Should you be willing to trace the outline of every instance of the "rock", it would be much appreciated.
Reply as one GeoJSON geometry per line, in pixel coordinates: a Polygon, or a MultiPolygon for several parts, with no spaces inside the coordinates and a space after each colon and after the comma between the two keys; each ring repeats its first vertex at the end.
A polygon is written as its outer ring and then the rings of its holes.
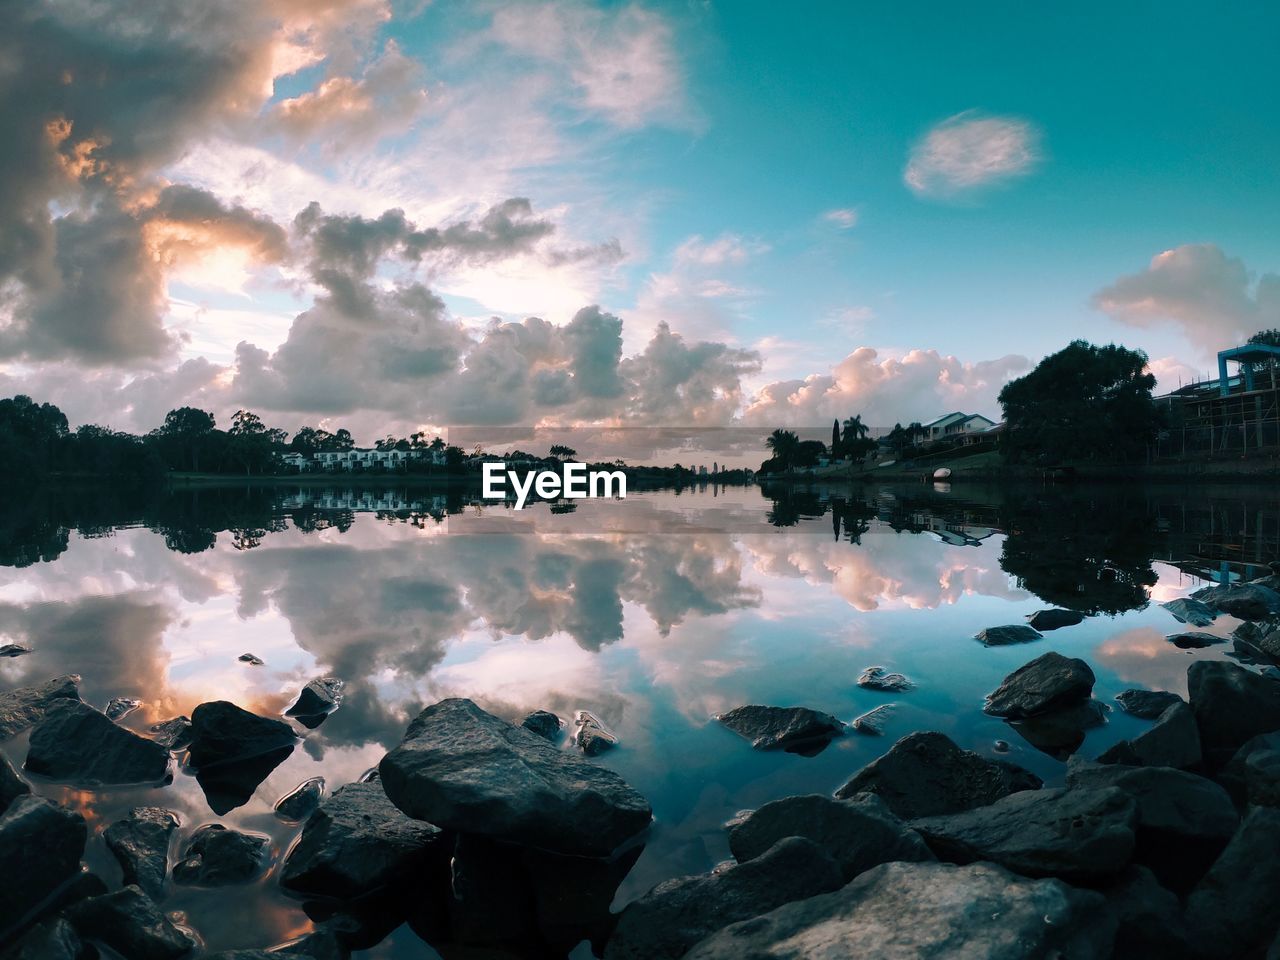
{"type": "Polygon", "coordinates": [[[117,721],[141,707],[142,701],[134,698],[122,697],[113,697],[108,702],[103,712],[111,721],[117,721]]]}
{"type": "Polygon", "coordinates": [[[1085,615],[1077,611],[1053,608],[1038,611],[1028,617],[1028,625],[1038,631],[1049,631],[1079,624],[1085,619],[1085,615]]]}
{"type": "Polygon", "coordinates": [[[313,777],[300,784],[278,801],[273,808],[275,815],[286,822],[300,822],[307,819],[319,806],[324,794],[325,782],[324,777],[313,777]]]}
{"type": "Polygon", "coordinates": [[[1201,631],[1191,631],[1172,634],[1166,636],[1166,640],[1180,649],[1201,649],[1225,642],[1225,638],[1201,631]]]}
{"type": "Polygon", "coordinates": [[[327,677],[312,680],[304,686],[296,702],[286,711],[286,715],[295,718],[308,729],[315,729],[335,710],[341,705],[345,682],[339,678],[327,677]]]}
{"type": "Polygon", "coordinates": [[[4,813],[15,799],[30,793],[30,787],[13,768],[3,754],[0,754],[0,816],[4,813]]]}
{"type": "Polygon", "coordinates": [[[1056,652],[1049,652],[1029,662],[1008,675],[999,687],[988,696],[984,712],[990,715],[1012,719],[1023,719],[1071,705],[1089,698],[1096,678],[1086,662],[1077,658],[1067,658],[1056,652]]]}
{"type": "Polygon", "coordinates": [[[1140,766],[1173,767],[1179,769],[1198,769],[1202,762],[1201,745],[1198,726],[1192,709],[1184,702],[1178,699],[1162,713],[1156,723],[1131,740],[1118,742],[1097,757],[1100,763],[1116,763],[1140,766]]]}
{"type": "Polygon", "coordinates": [[[883,735],[885,725],[895,710],[896,704],[883,704],[857,717],[851,723],[852,728],[857,732],[869,735],[878,736],[883,735]]]}
{"type": "Polygon", "coordinates": [[[891,861],[931,861],[935,858],[920,836],[891,812],[881,799],[873,794],[864,794],[849,800],[838,800],[820,795],[794,796],[767,803],[732,826],[728,838],[731,851],[739,864],[757,857],[788,836],[804,837],[812,841],[839,866],[846,881],[878,864],[891,861]]]}
{"type": "Polygon", "coordinates": [[[685,960],[807,960],[874,957],[880,960],[949,960],[956,957],[995,960],[1060,957],[1075,960],[1102,960],[1110,956],[1116,925],[1099,893],[1074,889],[1056,880],[1027,880],[989,863],[963,866],[923,863],[888,863],[868,871],[838,891],[783,906],[758,918],[733,924],[699,944],[687,954],[685,960]]]}
{"type": "Polygon", "coordinates": [[[1280,886],[1280,810],[1260,806],[1249,812],[1222,854],[1188,896],[1185,907],[1186,924],[1202,957],[1235,958],[1263,952],[1275,937],[1280,926],[1280,899],[1274,893],[1280,886]]]}
{"type": "Polygon", "coordinates": [[[183,750],[190,742],[191,736],[191,720],[185,716],[180,716],[154,724],[149,729],[153,739],[171,751],[183,750]]]}
{"type": "Polygon", "coordinates": [[[1125,792],[1115,787],[1100,789],[1046,789],[1014,793],[988,806],[953,814],[911,820],[909,825],[920,833],[940,860],[962,864],[990,860],[1018,873],[1034,877],[1055,876],[1074,881],[1085,881],[1118,873],[1128,862],[1135,845],[1134,830],[1137,819],[1137,803],[1125,792]]]}
{"type": "Polygon", "coordinates": [[[943,734],[935,732],[918,732],[899,739],[887,753],[865,766],[835,793],[838,799],[850,799],[863,792],[878,795],[893,813],[902,818],[909,818],[959,812],[991,803],[1016,791],[1038,789],[1042,781],[1033,774],[1005,761],[988,760],[971,751],[963,750],[943,734]]]}
{"type": "Polygon", "coordinates": [[[281,875],[281,885],[292,893],[350,901],[425,871],[426,864],[434,859],[442,864],[448,859],[440,829],[430,824],[408,818],[388,799],[380,784],[349,783],[339,788],[307,820],[299,841],[286,858],[281,875]]]}
{"type": "Polygon", "coordinates": [[[186,933],[174,925],[138,887],[130,885],[121,890],[84,900],[67,909],[66,915],[80,935],[101,941],[130,960],[175,960],[184,956],[196,946],[195,941],[186,933]]]}
{"type": "Polygon", "coordinates": [[[523,851],[523,863],[534,898],[534,909],[539,939],[551,946],[557,956],[563,956],[585,939],[590,942],[593,954],[600,957],[618,919],[610,910],[619,887],[643,852],[643,845],[631,846],[611,860],[592,860],[554,855],[527,849],[523,851]]]}
{"type": "Polygon", "coordinates": [[[1133,864],[1113,881],[1099,888],[1118,923],[1115,945],[1115,956],[1122,958],[1128,957],[1175,958],[1188,956],[1189,948],[1180,903],[1176,895],[1160,885],[1154,874],[1145,867],[1133,864]]]}
{"type": "Polygon", "coordinates": [[[1245,779],[1247,800],[1250,805],[1272,807],[1280,807],[1280,751],[1272,749],[1256,751],[1247,758],[1245,779]]]}
{"type": "Polygon", "coordinates": [[[824,746],[833,738],[842,735],[844,725],[833,716],[803,707],[782,707],[746,705],[717,716],[716,720],[729,729],[752,742],[753,748],[759,750],[784,749],[802,751],[807,747],[824,746]]]}
{"type": "Polygon", "coordinates": [[[63,699],[80,700],[78,685],[81,678],[77,675],[66,675],[39,685],[15,689],[0,695],[0,742],[8,740],[33,726],[44,717],[46,711],[51,704],[63,699]]]}
{"type": "Polygon", "coordinates": [[[1280,593],[1264,585],[1253,583],[1239,584],[1222,584],[1203,588],[1194,592],[1191,597],[1213,608],[1244,620],[1260,620],[1280,613],[1280,593]]]}
{"type": "Polygon", "coordinates": [[[269,859],[270,843],[267,837],[228,829],[224,825],[215,823],[201,827],[192,835],[173,869],[174,883],[205,886],[218,886],[250,882],[262,873],[269,859]]]}
{"type": "Polygon", "coordinates": [[[31,649],[24,645],[16,643],[9,643],[0,646],[0,658],[13,658],[30,653],[31,649]]]}
{"type": "Polygon", "coordinates": [[[588,711],[578,711],[575,717],[575,731],[572,742],[587,756],[596,756],[617,745],[618,741],[617,737],[605,727],[599,719],[588,711]]]}
{"type": "Polygon", "coordinates": [[[1249,759],[1256,753],[1274,751],[1280,751],[1280,731],[1253,737],[1239,748],[1229,761],[1216,772],[1216,780],[1231,796],[1237,807],[1244,807],[1248,801],[1249,759]]]}
{"type": "Polygon", "coordinates": [[[1008,720],[1009,726],[1035,748],[1057,759],[1064,761],[1081,747],[1088,730],[1104,725],[1109,708],[1100,702],[1091,698],[1075,704],[1020,720],[1008,720]]]}
{"type": "Polygon", "coordinates": [[[1217,612],[1207,604],[1191,598],[1179,598],[1160,604],[1178,620],[1196,627],[1204,627],[1209,625],[1217,618],[1217,612]]]}
{"type": "Polygon", "coordinates": [[[836,890],[843,882],[840,872],[812,841],[790,836],[779,841],[759,857],[705,876],[686,877],[664,882],[623,909],[616,928],[605,949],[604,960],[678,960],[700,941],[731,923],[757,917],[784,904],[836,890]]]}
{"type": "Polygon", "coordinates": [[[45,798],[27,795],[14,800],[0,819],[0,932],[21,918],[79,871],[88,831],[83,817],[45,798]]]}
{"type": "Polygon", "coordinates": [[[193,712],[191,722],[192,739],[189,748],[189,763],[196,769],[239,759],[261,755],[286,747],[292,748],[298,740],[292,728],[285,722],[253,714],[227,701],[216,701],[200,704],[193,712]]]}
{"type": "Polygon", "coordinates": [[[558,738],[563,725],[559,717],[554,713],[543,710],[537,710],[527,715],[521,720],[520,725],[541,737],[549,741],[555,742],[558,738]]]}
{"type": "Polygon", "coordinates": [[[95,709],[77,700],[63,699],[49,705],[44,716],[32,730],[25,766],[31,772],[53,779],[87,785],[156,784],[170,780],[170,752],[155,741],[140,736],[117,724],[95,709]]]}
{"type": "Polygon", "coordinates": [[[996,739],[992,745],[992,750],[997,753],[1008,753],[1010,750],[1010,744],[1006,741],[1002,739],[996,739]]]}
{"type": "Polygon", "coordinates": [[[864,688],[887,692],[904,692],[913,688],[914,684],[907,677],[900,673],[887,673],[882,666],[870,666],[863,670],[857,681],[857,685],[864,688]]]}
{"type": "Polygon", "coordinates": [[[527,730],[490,715],[466,699],[446,699],[423,710],[410,725],[401,744],[384,757],[379,766],[382,786],[393,803],[409,816],[448,829],[510,841],[568,855],[604,857],[647,828],[653,816],[649,804],[618,775],[561,750],[527,730]]]}
{"type": "Polygon", "coordinates": [[[268,955],[274,960],[278,960],[282,956],[298,956],[310,958],[310,960],[349,960],[350,952],[333,930],[321,927],[305,935],[270,948],[268,955]]]}
{"type": "Polygon", "coordinates": [[[169,810],[156,807],[138,807],[131,810],[127,818],[112,823],[103,833],[106,844],[122,868],[123,884],[134,884],[155,901],[163,898],[168,867],[168,853],[172,836],[178,825],[178,817],[169,810]]]}
{"type": "Polygon", "coordinates": [[[1125,712],[1143,719],[1154,719],[1160,716],[1168,707],[1186,702],[1178,694],[1162,691],[1150,691],[1134,689],[1129,689],[1122,692],[1115,697],[1125,712]]]}
{"type": "Polygon", "coordinates": [[[4,953],[5,960],[82,960],[86,955],[84,945],[72,925],[64,919],[59,917],[42,923],[34,927],[22,936],[8,953],[4,953]]]}
{"type": "Polygon", "coordinates": [[[257,656],[251,653],[244,653],[237,658],[239,662],[245,663],[252,666],[260,666],[264,665],[264,661],[257,656]]]}
{"type": "Polygon", "coordinates": [[[1028,624],[1013,624],[986,628],[975,635],[975,639],[985,646],[999,646],[1019,644],[1042,639],[1043,635],[1037,630],[1028,624]]]}
{"type": "Polygon", "coordinates": [[[1188,667],[1190,702],[1199,730],[1204,759],[1211,768],[1221,766],[1247,741],[1257,735],[1280,730],[1280,683],[1260,676],[1240,666],[1222,661],[1197,660],[1188,667]]]}
{"type": "Polygon", "coordinates": [[[249,802],[258,788],[274,770],[291,755],[294,747],[288,746],[267,753],[199,768],[196,772],[196,779],[203,791],[210,809],[220,816],[249,802]]]}

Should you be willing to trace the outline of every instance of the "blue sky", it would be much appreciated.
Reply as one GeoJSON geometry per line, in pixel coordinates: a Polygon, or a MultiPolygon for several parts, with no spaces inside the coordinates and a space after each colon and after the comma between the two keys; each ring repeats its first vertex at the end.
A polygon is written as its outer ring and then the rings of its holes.
{"type": "Polygon", "coordinates": [[[5,165],[28,202],[0,228],[17,237],[34,222],[52,239],[0,265],[17,294],[0,315],[0,386],[53,398],[77,418],[149,427],[176,397],[223,413],[249,405],[288,427],[319,420],[363,427],[473,424],[814,424],[857,413],[883,426],[961,407],[996,416],[999,386],[1076,336],[1146,349],[1163,387],[1211,369],[1214,351],[1280,320],[1280,194],[1273,169],[1280,150],[1280,74],[1273,48],[1280,12],[1265,5],[921,5],[908,12],[885,5],[814,4],[795,11],[764,3],[388,3],[384,0],[268,1],[252,17],[218,4],[146,18],[62,0],[35,6],[15,31],[26,82],[0,102],[13,127],[50,150],[13,150],[5,165]]]}

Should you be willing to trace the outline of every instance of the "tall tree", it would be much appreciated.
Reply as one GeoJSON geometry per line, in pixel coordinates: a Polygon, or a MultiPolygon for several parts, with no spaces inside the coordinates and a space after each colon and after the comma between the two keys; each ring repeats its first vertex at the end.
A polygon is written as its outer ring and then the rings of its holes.
{"type": "Polygon", "coordinates": [[[833,420],[832,436],[830,449],[833,458],[838,457],[841,452],[841,441],[840,424],[838,418],[833,420]]]}
{"type": "Polygon", "coordinates": [[[785,469],[792,466],[800,446],[800,440],[797,434],[789,430],[779,428],[774,430],[766,440],[766,446],[785,469]]]}

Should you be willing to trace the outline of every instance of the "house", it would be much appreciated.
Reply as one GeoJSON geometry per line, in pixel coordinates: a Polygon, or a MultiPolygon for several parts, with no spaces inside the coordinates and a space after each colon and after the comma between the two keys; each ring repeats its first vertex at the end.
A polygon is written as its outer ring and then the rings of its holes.
{"type": "Polygon", "coordinates": [[[315,469],[331,472],[373,470],[394,471],[404,469],[411,462],[440,465],[445,462],[444,451],[425,449],[383,449],[354,448],[343,451],[321,451],[308,458],[310,465],[299,469],[315,469]]]}
{"type": "Polygon", "coordinates": [[[919,445],[945,439],[960,438],[985,431],[996,426],[995,422],[980,414],[968,414],[956,411],[922,424],[921,431],[915,442],[919,445]]]}

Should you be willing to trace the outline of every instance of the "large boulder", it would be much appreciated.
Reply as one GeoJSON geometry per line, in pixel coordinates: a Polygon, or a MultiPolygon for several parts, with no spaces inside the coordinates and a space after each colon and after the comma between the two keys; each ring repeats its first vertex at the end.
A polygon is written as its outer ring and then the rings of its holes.
{"type": "Polygon", "coordinates": [[[31,732],[25,767],[32,772],[54,779],[85,785],[156,784],[169,779],[170,755],[168,749],[153,740],[140,736],[112,721],[101,712],[78,700],[62,699],[49,705],[44,715],[31,732]]]}
{"type": "Polygon", "coordinates": [[[802,751],[807,747],[825,745],[829,740],[842,734],[844,726],[842,722],[828,714],[802,707],[782,707],[746,705],[717,716],[717,720],[723,725],[751,742],[756,750],[791,749],[802,751]]]}
{"type": "Polygon", "coordinates": [[[190,936],[172,923],[150,898],[137,887],[131,885],[117,891],[81,901],[66,909],[66,916],[82,936],[99,940],[129,960],[177,960],[191,951],[197,945],[190,936]]]}
{"type": "Polygon", "coordinates": [[[199,704],[192,713],[188,763],[197,769],[270,753],[286,747],[292,748],[298,740],[293,728],[285,722],[251,713],[227,701],[216,701],[199,704]]]}
{"type": "Polygon", "coordinates": [[[13,801],[0,819],[0,933],[37,905],[78,872],[87,837],[87,828],[83,817],[45,798],[27,795],[13,801]]]}
{"type": "Polygon", "coordinates": [[[1227,762],[1237,749],[1254,736],[1280,730],[1280,682],[1259,675],[1240,666],[1223,661],[1200,660],[1190,664],[1188,671],[1188,685],[1191,705],[1199,730],[1204,759],[1211,768],[1216,768],[1227,762]]]}
{"type": "Polygon", "coordinates": [[[1012,624],[985,628],[975,635],[975,639],[985,646],[1003,646],[1024,643],[1042,639],[1042,634],[1030,624],[1012,624]]]}
{"type": "Polygon", "coordinates": [[[4,755],[0,753],[0,814],[4,813],[12,802],[19,797],[30,793],[30,787],[13,768],[4,755]]]}
{"type": "Polygon", "coordinates": [[[1260,806],[1250,811],[1221,855],[1187,898],[1185,913],[1188,928],[1201,956],[1213,958],[1231,958],[1249,956],[1264,951],[1280,929],[1280,898],[1275,895],[1280,886],[1280,810],[1260,806]]]}
{"type": "Polygon", "coordinates": [[[649,803],[617,774],[558,748],[530,731],[493,716],[466,699],[446,699],[423,710],[410,725],[401,744],[385,756],[379,766],[380,780],[390,800],[408,816],[450,830],[487,836],[569,855],[605,857],[647,828],[653,816],[649,803]]]}
{"type": "Polygon", "coordinates": [[[1151,691],[1136,689],[1128,689],[1116,695],[1115,699],[1119,702],[1123,711],[1131,715],[1144,719],[1156,719],[1173,705],[1185,703],[1182,697],[1174,693],[1163,691],[1151,691]]]}
{"type": "Polygon", "coordinates": [[[131,810],[126,818],[113,823],[104,830],[103,837],[107,846],[121,866],[124,884],[135,884],[155,901],[164,896],[171,839],[178,825],[176,814],[166,809],[155,807],[139,807],[131,810]]]}
{"type": "Polygon", "coordinates": [[[1013,719],[1023,719],[1070,706],[1090,697],[1095,680],[1094,673],[1085,661],[1077,658],[1067,658],[1056,652],[1051,651],[1025,664],[1006,677],[999,687],[988,696],[984,711],[989,715],[1013,719]]]}
{"type": "Polygon", "coordinates": [[[959,813],[912,820],[910,825],[922,835],[940,860],[958,863],[992,861],[1029,877],[1055,876],[1080,882],[1116,874],[1127,865],[1134,848],[1137,804],[1125,791],[1112,787],[1104,789],[1047,789],[1015,793],[988,806],[959,813]]]}
{"type": "Polygon", "coordinates": [[[1210,625],[1217,617],[1217,611],[1205,603],[1191,598],[1178,598],[1160,605],[1178,620],[1196,627],[1204,627],[1210,625]]]}
{"type": "Polygon", "coordinates": [[[204,886],[216,886],[247,883],[257,878],[264,870],[269,859],[271,841],[265,836],[237,831],[216,823],[204,826],[193,833],[172,871],[175,883],[204,886]]]}
{"type": "Polygon", "coordinates": [[[624,909],[604,952],[604,960],[680,960],[695,944],[729,924],[756,917],[791,901],[802,900],[837,889],[844,882],[840,871],[813,842],[796,836],[783,839],[757,858],[704,876],[685,877],[664,882],[624,909]]]}
{"type": "Polygon", "coordinates": [[[286,889],[297,894],[343,900],[353,900],[422,871],[429,859],[447,860],[441,831],[431,824],[411,819],[394,806],[379,783],[349,783],[336,790],[306,821],[300,839],[285,860],[279,883],[286,889]]]}
{"type": "Polygon", "coordinates": [[[902,738],[885,754],[864,767],[836,792],[837,799],[851,799],[861,792],[878,795],[895,815],[907,819],[938,814],[954,813],[989,804],[1016,791],[1038,789],[1042,781],[1033,774],[1011,763],[986,759],[971,751],[963,750],[943,734],[935,732],[917,732],[902,738]]]}
{"type": "Polygon", "coordinates": [[[1280,613],[1280,593],[1263,584],[1253,583],[1238,584],[1222,584],[1202,588],[1191,594],[1192,598],[1220,611],[1244,620],[1260,620],[1280,613]]]}
{"type": "Polygon", "coordinates": [[[1162,886],[1150,869],[1134,864],[1107,884],[1098,888],[1118,923],[1115,945],[1115,957],[1184,958],[1191,955],[1180,902],[1176,894],[1162,886]]]}
{"type": "Polygon", "coordinates": [[[767,803],[731,825],[728,838],[731,851],[739,864],[759,857],[781,840],[790,836],[804,837],[812,841],[841,868],[845,881],[883,862],[934,860],[933,854],[917,833],[908,827],[875,794],[862,794],[850,800],[838,800],[822,795],[793,796],[767,803]]]}
{"type": "Polygon", "coordinates": [[[686,960],[844,960],[949,960],[956,957],[989,960],[1022,960],[1029,957],[1061,957],[1073,960],[1104,960],[1110,956],[1116,927],[1101,894],[1075,889],[1053,879],[1028,880],[989,863],[962,867],[925,863],[890,863],[871,869],[838,891],[783,906],[759,918],[736,923],[700,943],[686,955],[686,960]]]}
{"type": "Polygon", "coordinates": [[[4,960],[86,960],[90,955],[73,926],[65,919],[59,917],[38,924],[25,933],[4,956],[4,960]]]}
{"type": "Polygon", "coordinates": [[[1202,756],[1199,728],[1191,707],[1179,700],[1165,710],[1151,727],[1132,739],[1118,742],[1099,755],[1098,761],[1102,763],[1118,763],[1137,766],[1171,767],[1179,769],[1196,769],[1201,766],[1202,756]]]}
{"type": "Polygon", "coordinates": [[[42,718],[50,705],[62,699],[79,700],[80,696],[78,687],[80,679],[79,675],[65,675],[38,685],[19,688],[0,694],[0,742],[6,741],[30,728],[42,718]]]}

